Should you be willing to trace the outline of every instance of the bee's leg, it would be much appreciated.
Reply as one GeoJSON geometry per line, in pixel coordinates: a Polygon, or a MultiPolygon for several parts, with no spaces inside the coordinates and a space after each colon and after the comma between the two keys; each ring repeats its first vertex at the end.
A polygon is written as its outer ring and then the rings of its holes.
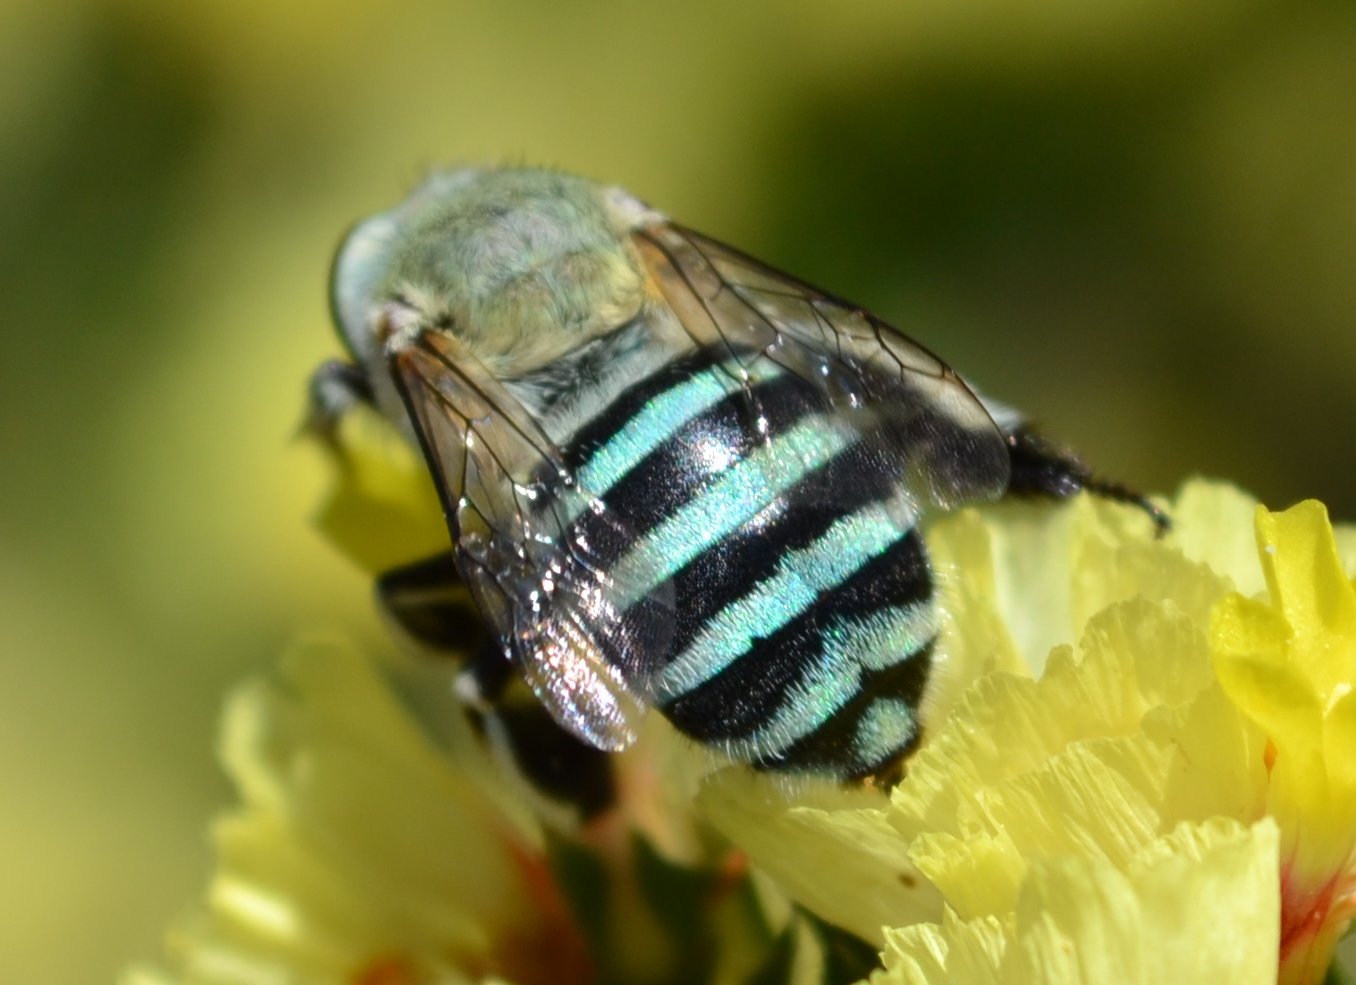
{"type": "Polygon", "coordinates": [[[506,695],[488,712],[482,713],[480,727],[487,739],[507,752],[516,768],[530,783],[533,788],[550,802],[567,805],[581,821],[586,821],[616,805],[616,783],[613,754],[596,748],[563,729],[540,702],[519,682],[515,681],[514,694],[506,695]]]}
{"type": "Polygon", "coordinates": [[[562,728],[528,689],[478,615],[469,593],[457,574],[452,551],[391,571],[378,580],[377,589],[382,608],[401,633],[432,658],[448,658],[461,664],[453,686],[475,728],[493,748],[504,753],[535,790],[551,802],[568,804],[581,819],[587,819],[612,806],[616,797],[611,755],[587,744],[562,728]]]}
{"type": "MultiPolygon", "coordinates": [[[[489,634],[456,570],[453,552],[447,551],[385,573],[377,580],[376,589],[383,612],[416,651],[465,662],[470,655],[489,642],[489,634]]],[[[501,684],[486,680],[486,693],[492,698],[501,684]]]]}
{"type": "Polygon", "coordinates": [[[1170,520],[1166,513],[1145,496],[1119,483],[1100,479],[1080,460],[1046,440],[1026,425],[1021,425],[1006,434],[1011,458],[1011,477],[1007,495],[1067,498],[1083,490],[1116,501],[1136,506],[1148,514],[1154,524],[1156,534],[1161,535],[1170,528],[1170,520]]]}
{"type": "Polygon", "coordinates": [[[340,420],[355,406],[373,406],[375,402],[374,391],[364,371],[358,366],[338,360],[329,360],[319,366],[312,374],[309,385],[307,411],[299,432],[314,437],[335,452],[340,452],[337,433],[340,420]]]}

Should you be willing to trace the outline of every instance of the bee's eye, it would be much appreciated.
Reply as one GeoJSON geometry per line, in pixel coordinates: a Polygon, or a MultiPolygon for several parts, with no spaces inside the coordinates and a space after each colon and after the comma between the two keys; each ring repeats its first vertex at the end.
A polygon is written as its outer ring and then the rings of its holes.
{"type": "Polygon", "coordinates": [[[344,303],[342,297],[343,255],[351,234],[349,232],[341,242],[340,248],[336,250],[330,265],[327,296],[330,319],[335,330],[348,353],[356,359],[359,355],[356,351],[345,323],[344,303]]]}

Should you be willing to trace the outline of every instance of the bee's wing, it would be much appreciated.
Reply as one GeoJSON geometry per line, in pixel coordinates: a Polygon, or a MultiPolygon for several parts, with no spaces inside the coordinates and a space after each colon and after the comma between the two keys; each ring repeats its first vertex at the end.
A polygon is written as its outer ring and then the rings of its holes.
{"type": "Polygon", "coordinates": [[[724,348],[737,363],[766,357],[823,390],[833,406],[846,415],[856,415],[893,450],[892,465],[920,503],[951,509],[963,503],[995,499],[1007,489],[1011,465],[1006,440],[976,395],[945,363],[876,316],[774,269],[734,249],[675,224],[661,223],[636,229],[632,237],[650,273],[681,325],[698,346],[724,348]]]}
{"type": "Polygon", "coordinates": [[[600,749],[617,750],[631,744],[652,692],[652,684],[672,632],[672,602],[659,590],[621,584],[593,560],[587,540],[571,533],[573,519],[587,509],[620,527],[601,503],[576,486],[558,449],[514,397],[449,334],[431,330],[390,357],[392,371],[438,488],[454,543],[457,567],[510,659],[560,724],[600,749]]]}

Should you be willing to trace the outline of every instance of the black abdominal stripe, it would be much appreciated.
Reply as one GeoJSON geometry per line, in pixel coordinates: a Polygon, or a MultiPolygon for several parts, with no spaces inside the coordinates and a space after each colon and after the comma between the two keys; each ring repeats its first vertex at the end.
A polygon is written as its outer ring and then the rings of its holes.
{"type": "Polygon", "coordinates": [[[726,367],[707,359],[681,361],[630,387],[574,435],[568,454],[579,488],[603,504],[603,512],[580,508],[565,519],[567,538],[588,544],[592,557],[626,593],[618,604],[632,605],[651,592],[671,593],[675,623],[655,685],[655,703],[680,732],[762,769],[850,778],[868,776],[897,760],[919,740],[918,710],[938,629],[928,558],[915,526],[918,512],[901,484],[897,450],[831,406],[826,396],[802,379],[764,360],[758,375],[745,385],[726,367]]]}

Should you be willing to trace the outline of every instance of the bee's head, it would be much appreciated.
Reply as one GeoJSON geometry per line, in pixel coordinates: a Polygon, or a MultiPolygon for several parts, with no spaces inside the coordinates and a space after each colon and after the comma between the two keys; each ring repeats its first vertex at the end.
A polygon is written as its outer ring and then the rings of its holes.
{"type": "Polygon", "coordinates": [[[399,206],[358,223],[341,244],[332,268],[331,303],[336,324],[347,347],[363,365],[374,368],[386,358],[388,346],[402,344],[413,334],[431,330],[451,332],[497,376],[508,378],[531,372],[635,317],[645,299],[644,278],[608,189],[579,178],[538,169],[463,169],[433,174],[399,206]]]}

